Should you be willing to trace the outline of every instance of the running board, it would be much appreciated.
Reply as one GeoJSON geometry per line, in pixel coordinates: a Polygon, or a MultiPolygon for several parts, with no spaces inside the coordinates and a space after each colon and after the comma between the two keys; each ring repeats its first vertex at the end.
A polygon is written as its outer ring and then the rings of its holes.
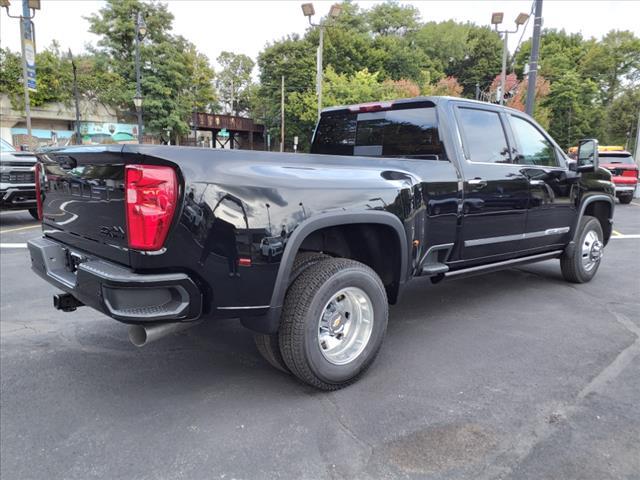
{"type": "Polygon", "coordinates": [[[444,275],[446,279],[451,278],[462,278],[497,271],[516,266],[528,264],[559,257],[563,252],[562,250],[557,250],[555,251],[519,258],[483,265],[447,272],[444,275]]]}

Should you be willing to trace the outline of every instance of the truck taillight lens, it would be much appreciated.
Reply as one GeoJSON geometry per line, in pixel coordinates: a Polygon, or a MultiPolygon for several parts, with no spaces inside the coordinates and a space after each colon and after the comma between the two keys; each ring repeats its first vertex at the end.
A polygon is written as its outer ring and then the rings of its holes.
{"type": "Polygon", "coordinates": [[[158,250],[162,248],[168,233],[173,217],[177,202],[178,190],[176,175],[173,168],[166,166],[136,165],[129,165],[125,167],[126,203],[126,211],[128,242],[130,248],[141,250],[158,250]]]}
{"type": "Polygon", "coordinates": [[[638,170],[634,170],[630,169],[628,170],[623,170],[622,175],[622,176],[627,177],[639,178],[638,177],[638,170]]]}
{"type": "Polygon", "coordinates": [[[41,187],[41,176],[43,171],[42,166],[38,161],[35,166],[34,174],[35,180],[35,185],[38,217],[41,221],[43,218],[43,207],[41,187]]]}

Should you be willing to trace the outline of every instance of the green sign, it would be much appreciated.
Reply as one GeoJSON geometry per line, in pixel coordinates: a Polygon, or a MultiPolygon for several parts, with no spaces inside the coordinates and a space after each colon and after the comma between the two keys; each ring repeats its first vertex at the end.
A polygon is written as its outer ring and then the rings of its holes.
{"type": "Polygon", "coordinates": [[[228,133],[227,129],[222,129],[218,134],[218,136],[225,137],[229,137],[229,131],[228,133]]]}

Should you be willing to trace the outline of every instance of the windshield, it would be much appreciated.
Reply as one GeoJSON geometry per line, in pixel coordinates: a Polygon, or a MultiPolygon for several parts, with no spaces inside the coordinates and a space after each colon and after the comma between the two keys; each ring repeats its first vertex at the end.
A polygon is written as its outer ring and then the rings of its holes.
{"type": "Polygon", "coordinates": [[[4,140],[0,139],[0,152],[14,152],[16,151],[14,147],[10,144],[4,140]]]}
{"type": "Polygon", "coordinates": [[[612,164],[616,163],[625,164],[635,164],[633,157],[628,153],[624,153],[599,153],[599,159],[601,163],[607,163],[612,164]]]}

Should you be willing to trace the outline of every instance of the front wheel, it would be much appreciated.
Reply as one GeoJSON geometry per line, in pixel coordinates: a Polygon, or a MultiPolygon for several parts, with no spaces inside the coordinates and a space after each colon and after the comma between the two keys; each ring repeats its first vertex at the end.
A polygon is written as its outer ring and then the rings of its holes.
{"type": "Polygon", "coordinates": [[[386,331],[388,316],[388,306],[386,292],[378,275],[369,267],[353,260],[332,258],[320,261],[306,269],[291,285],[286,295],[279,332],[279,342],[283,358],[290,371],[304,382],[323,390],[335,390],[351,384],[371,365],[379,351],[386,331]]]}
{"type": "Polygon", "coordinates": [[[599,221],[595,218],[590,216],[584,216],[581,220],[578,229],[578,233],[575,247],[571,254],[565,253],[561,256],[560,261],[562,274],[565,280],[574,283],[584,283],[590,281],[595,275],[601,262],[604,247],[603,238],[604,238],[602,228],[599,221]]]}

